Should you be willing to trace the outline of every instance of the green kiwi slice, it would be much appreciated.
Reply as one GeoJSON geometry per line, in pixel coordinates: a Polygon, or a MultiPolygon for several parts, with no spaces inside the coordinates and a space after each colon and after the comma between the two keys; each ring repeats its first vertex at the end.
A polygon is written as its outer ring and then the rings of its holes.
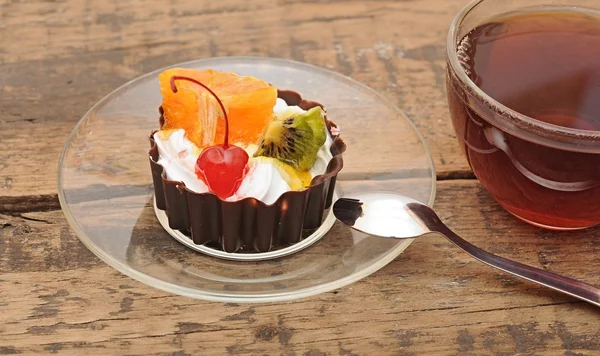
{"type": "Polygon", "coordinates": [[[318,152],[320,148],[326,141],[326,127],[324,117],[324,113],[321,107],[317,106],[303,113],[290,116],[286,118],[274,118],[268,125],[258,145],[259,147],[254,155],[256,157],[261,156],[272,157],[289,164],[301,171],[308,171],[314,163],[318,152]]]}

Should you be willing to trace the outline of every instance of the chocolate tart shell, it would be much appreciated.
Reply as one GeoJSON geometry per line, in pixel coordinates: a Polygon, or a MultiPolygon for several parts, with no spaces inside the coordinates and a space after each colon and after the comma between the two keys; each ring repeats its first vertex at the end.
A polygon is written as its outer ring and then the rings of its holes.
{"type": "MultiPolygon", "coordinates": [[[[308,233],[321,225],[325,210],[331,206],[337,175],[343,166],[342,154],[346,148],[345,143],[340,139],[334,123],[325,118],[328,130],[333,139],[330,150],[333,156],[324,174],[314,177],[309,187],[300,191],[290,191],[283,194],[275,203],[268,205],[254,198],[247,198],[233,202],[223,201],[212,193],[197,193],[188,189],[183,182],[168,180],[163,168],[158,162],[159,154],[153,136],[156,131],[152,132],[149,138],[150,142],[149,158],[154,186],[156,207],[166,212],[170,229],[179,230],[189,236],[195,244],[209,244],[230,253],[242,250],[246,252],[267,252],[273,249],[297,243],[308,233]]],[[[316,106],[324,107],[317,102],[304,100],[296,91],[278,90],[278,97],[282,99],[289,105],[296,105],[306,110],[316,106]]],[[[163,111],[160,107],[160,126],[164,125],[163,111]]]]}

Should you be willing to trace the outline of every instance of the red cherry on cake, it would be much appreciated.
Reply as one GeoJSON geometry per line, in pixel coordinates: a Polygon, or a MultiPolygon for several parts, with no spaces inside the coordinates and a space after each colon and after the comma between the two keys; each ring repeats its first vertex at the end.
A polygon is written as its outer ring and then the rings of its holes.
{"type": "Polygon", "coordinates": [[[211,191],[221,199],[225,199],[233,195],[239,187],[243,179],[249,157],[246,151],[236,146],[231,145],[227,147],[219,145],[207,147],[203,150],[196,163],[196,173],[202,172],[205,180],[211,191]]]}
{"type": "Polygon", "coordinates": [[[225,136],[223,145],[215,145],[204,148],[196,162],[195,171],[197,176],[205,181],[211,191],[221,199],[225,199],[233,195],[240,186],[246,172],[246,168],[249,157],[246,151],[240,147],[228,144],[229,126],[227,113],[223,104],[216,94],[212,90],[202,83],[192,78],[181,76],[174,76],[170,78],[171,89],[174,93],[178,92],[175,83],[176,80],[184,80],[192,82],[201,86],[205,89],[215,98],[222,109],[225,121],[225,136]]]}

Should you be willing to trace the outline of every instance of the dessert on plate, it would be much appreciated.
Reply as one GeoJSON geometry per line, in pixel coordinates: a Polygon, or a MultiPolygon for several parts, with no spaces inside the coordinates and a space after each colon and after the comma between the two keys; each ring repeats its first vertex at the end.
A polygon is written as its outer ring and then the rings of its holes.
{"type": "Polygon", "coordinates": [[[159,80],[163,101],[160,107],[160,129],[151,132],[149,156],[154,185],[156,208],[166,211],[170,228],[187,233],[195,244],[212,243],[227,252],[245,251],[262,252],[299,242],[304,235],[320,226],[326,209],[331,205],[337,174],[343,166],[342,154],[346,148],[336,125],[327,119],[325,109],[320,103],[305,100],[295,91],[281,90],[257,78],[208,69],[204,70],[173,68],[160,73],[159,80]]]}

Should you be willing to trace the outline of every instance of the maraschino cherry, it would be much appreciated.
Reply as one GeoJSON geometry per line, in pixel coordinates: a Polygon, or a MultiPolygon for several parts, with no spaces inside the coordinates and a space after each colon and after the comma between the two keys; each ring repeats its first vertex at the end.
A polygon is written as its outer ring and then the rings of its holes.
{"type": "Polygon", "coordinates": [[[243,179],[249,157],[246,151],[240,147],[233,145],[229,145],[228,139],[229,131],[229,124],[226,110],[222,102],[216,94],[204,84],[192,78],[183,76],[172,76],[170,80],[171,89],[175,94],[178,90],[174,81],[181,80],[190,81],[206,89],[217,101],[223,113],[225,121],[225,132],[224,143],[221,145],[215,145],[204,148],[196,162],[195,171],[197,176],[205,181],[211,191],[221,199],[225,199],[233,195],[239,187],[243,179]]]}

